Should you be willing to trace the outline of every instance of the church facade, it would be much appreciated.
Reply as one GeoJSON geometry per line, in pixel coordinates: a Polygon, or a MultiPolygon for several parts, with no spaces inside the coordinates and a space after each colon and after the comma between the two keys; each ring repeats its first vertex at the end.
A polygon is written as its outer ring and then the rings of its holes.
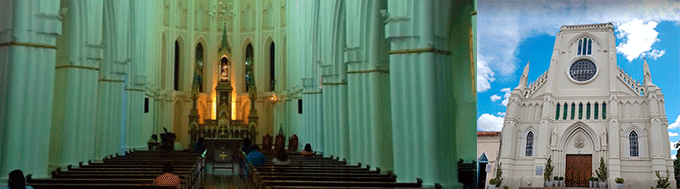
{"type": "Polygon", "coordinates": [[[567,186],[588,186],[587,179],[592,176],[597,177],[595,173],[603,159],[607,169],[609,188],[616,187],[615,178],[623,177],[627,188],[645,188],[655,185],[657,178],[654,172],[658,170],[665,174],[666,170],[670,171],[671,188],[675,186],[673,176],[673,165],[670,155],[669,137],[667,132],[668,124],[664,107],[664,97],[660,88],[653,84],[649,67],[645,59],[643,67],[644,78],[641,82],[634,79],[617,66],[616,45],[613,24],[609,24],[563,26],[557,35],[549,69],[540,76],[532,84],[527,82],[529,63],[525,67],[518,86],[511,93],[503,126],[499,160],[502,164],[504,184],[521,183],[521,186],[543,187],[546,161],[550,158],[554,167],[553,176],[563,176],[567,186]]]}

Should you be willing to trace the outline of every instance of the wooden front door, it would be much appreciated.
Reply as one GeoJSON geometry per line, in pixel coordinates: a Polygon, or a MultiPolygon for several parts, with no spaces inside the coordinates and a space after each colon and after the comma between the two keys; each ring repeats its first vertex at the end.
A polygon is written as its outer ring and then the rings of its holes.
{"type": "Polygon", "coordinates": [[[589,187],[588,179],[592,174],[592,155],[566,155],[566,164],[565,183],[567,187],[589,187]]]}

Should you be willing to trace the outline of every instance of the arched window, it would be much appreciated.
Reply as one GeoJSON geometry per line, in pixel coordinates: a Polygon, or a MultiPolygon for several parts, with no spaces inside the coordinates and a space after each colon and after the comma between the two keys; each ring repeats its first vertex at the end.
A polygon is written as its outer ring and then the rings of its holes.
{"type": "Polygon", "coordinates": [[[603,103],[602,108],[602,119],[606,119],[606,103],[603,103]]]}
{"type": "Polygon", "coordinates": [[[583,116],[583,105],[581,102],[579,105],[579,114],[578,119],[582,119],[583,118],[582,114],[583,116]]]}
{"type": "Polygon", "coordinates": [[[577,55],[591,55],[592,49],[592,39],[588,38],[589,37],[584,37],[578,41],[578,46],[577,55]]]}
{"type": "Polygon", "coordinates": [[[594,108],[594,119],[598,119],[598,111],[599,111],[598,107],[598,103],[595,103],[594,108]]]}
{"type": "Polygon", "coordinates": [[[533,152],[533,141],[534,137],[533,132],[530,131],[527,135],[526,142],[526,151],[525,155],[528,156],[532,156],[533,152]]]}
{"type": "Polygon", "coordinates": [[[203,92],[203,62],[203,47],[201,43],[199,43],[196,48],[196,61],[195,72],[194,81],[198,88],[198,92],[202,93],[203,92]]]}
{"type": "Polygon", "coordinates": [[[571,108],[571,119],[572,121],[575,117],[575,105],[576,104],[572,103],[571,108]]]}
{"type": "Polygon", "coordinates": [[[270,91],[275,91],[275,52],[275,45],[273,41],[270,45],[270,54],[269,52],[270,60],[270,91]]]}
{"type": "Polygon", "coordinates": [[[175,41],[175,50],[174,75],[174,89],[175,91],[179,91],[180,90],[179,86],[180,82],[179,77],[180,79],[180,49],[179,42],[177,41],[175,41]]]}
{"type": "Polygon", "coordinates": [[[245,92],[249,92],[251,87],[254,86],[254,80],[253,75],[254,77],[253,68],[253,48],[251,44],[248,44],[246,48],[245,61],[245,92]]]}
{"type": "Polygon", "coordinates": [[[555,119],[558,120],[559,118],[560,104],[557,104],[556,106],[556,110],[555,119]]]}
{"type": "Polygon", "coordinates": [[[638,136],[636,132],[635,131],[631,131],[630,135],[629,133],[630,147],[630,156],[633,157],[638,157],[639,155],[638,140],[638,136]]]}
{"type": "Polygon", "coordinates": [[[587,103],[586,110],[586,119],[590,119],[591,105],[590,103],[587,103]]]}
{"type": "Polygon", "coordinates": [[[568,106],[565,102],[564,107],[563,116],[563,120],[566,120],[567,118],[567,113],[568,111],[567,110],[568,106]]]}

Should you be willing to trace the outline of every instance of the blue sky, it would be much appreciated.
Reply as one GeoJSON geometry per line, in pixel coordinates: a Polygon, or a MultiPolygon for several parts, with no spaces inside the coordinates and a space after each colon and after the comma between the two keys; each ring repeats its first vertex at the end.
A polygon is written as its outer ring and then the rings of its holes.
{"type": "MultiPolygon", "coordinates": [[[[661,88],[665,98],[666,114],[669,124],[670,141],[680,141],[680,123],[680,62],[680,1],[613,1],[603,0],[591,2],[577,1],[548,2],[529,0],[500,1],[496,0],[479,0],[478,21],[478,61],[477,65],[478,115],[478,131],[500,131],[506,109],[505,104],[510,91],[519,84],[519,78],[527,61],[531,62],[528,81],[533,82],[548,69],[556,34],[562,25],[605,23],[614,23],[617,48],[617,64],[631,76],[641,82],[643,78],[642,68],[643,58],[647,58],[651,73],[653,83],[661,88]]],[[[674,149],[671,154],[677,154],[674,149]]]]}

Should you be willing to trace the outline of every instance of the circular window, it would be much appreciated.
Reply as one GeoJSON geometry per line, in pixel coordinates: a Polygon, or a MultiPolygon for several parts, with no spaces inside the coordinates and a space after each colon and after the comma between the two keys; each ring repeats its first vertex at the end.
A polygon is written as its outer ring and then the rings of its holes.
{"type": "Polygon", "coordinates": [[[586,59],[581,59],[572,64],[569,73],[572,78],[573,79],[579,82],[584,82],[589,80],[593,78],[595,75],[597,71],[596,65],[591,61],[586,59]]]}

